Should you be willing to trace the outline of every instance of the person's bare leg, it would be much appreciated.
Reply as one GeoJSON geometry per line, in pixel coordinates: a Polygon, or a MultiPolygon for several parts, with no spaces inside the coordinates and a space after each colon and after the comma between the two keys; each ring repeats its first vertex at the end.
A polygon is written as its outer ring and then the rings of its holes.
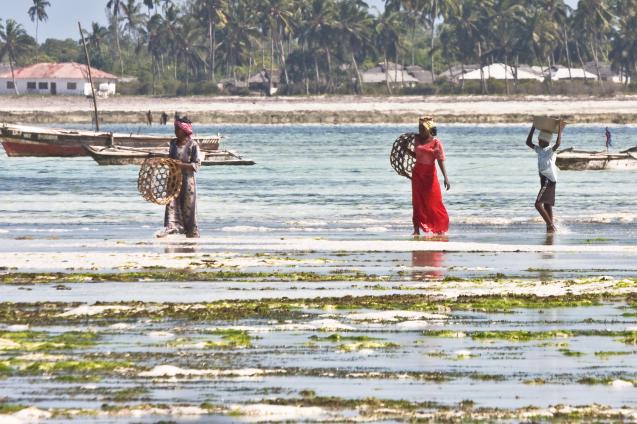
{"type": "Polygon", "coordinates": [[[544,207],[550,219],[551,224],[547,226],[547,231],[550,232],[554,232],[556,229],[554,222],[553,209],[552,205],[548,204],[544,204],[544,207]]]}
{"type": "Polygon", "coordinates": [[[412,235],[415,236],[419,236],[420,234],[420,229],[419,224],[415,218],[413,218],[412,220],[413,226],[413,230],[414,228],[412,235]]]}
{"type": "Polygon", "coordinates": [[[535,206],[545,222],[547,226],[547,232],[554,232],[555,230],[552,220],[550,216],[542,203],[536,202],[535,206]]]}

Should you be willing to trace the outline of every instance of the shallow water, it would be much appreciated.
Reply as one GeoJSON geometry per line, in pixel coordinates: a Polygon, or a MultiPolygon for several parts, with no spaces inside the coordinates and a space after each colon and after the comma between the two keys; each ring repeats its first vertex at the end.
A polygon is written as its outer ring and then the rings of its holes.
{"type": "MultiPolygon", "coordinates": [[[[200,223],[203,233],[212,236],[247,235],[255,239],[266,236],[306,236],[340,238],[402,238],[410,233],[410,185],[408,180],[395,174],[389,165],[388,156],[393,140],[401,133],[413,130],[407,126],[307,125],[301,126],[221,125],[196,127],[200,134],[221,132],[226,138],[222,145],[256,161],[257,165],[250,167],[207,167],[198,173],[200,223]]],[[[137,193],[136,182],[138,166],[100,167],[89,158],[8,158],[0,152],[0,238],[30,237],[89,238],[148,238],[162,225],[163,208],[145,203],[137,193]]],[[[545,244],[544,229],[532,205],[539,186],[535,154],[524,145],[528,127],[517,125],[441,125],[440,135],[447,152],[447,166],[453,189],[444,195],[451,219],[450,241],[545,244]]],[[[560,172],[555,212],[563,231],[551,242],[558,244],[589,243],[612,244],[637,244],[637,233],[634,228],[637,190],[632,171],[560,172]]],[[[563,147],[603,149],[603,125],[571,125],[565,130],[563,147]]],[[[632,146],[637,138],[637,126],[612,126],[615,151],[632,146]]],[[[111,125],[106,130],[126,132],[168,132],[170,128],[111,125]]]]}

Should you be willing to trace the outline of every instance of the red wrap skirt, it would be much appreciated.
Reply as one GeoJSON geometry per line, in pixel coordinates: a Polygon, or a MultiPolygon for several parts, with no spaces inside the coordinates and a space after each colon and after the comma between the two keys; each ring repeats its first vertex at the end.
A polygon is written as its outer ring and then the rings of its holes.
{"type": "Polygon", "coordinates": [[[443,201],[434,161],[433,165],[416,164],[412,172],[412,191],[413,223],[426,232],[441,233],[448,232],[449,220],[443,201]]]}

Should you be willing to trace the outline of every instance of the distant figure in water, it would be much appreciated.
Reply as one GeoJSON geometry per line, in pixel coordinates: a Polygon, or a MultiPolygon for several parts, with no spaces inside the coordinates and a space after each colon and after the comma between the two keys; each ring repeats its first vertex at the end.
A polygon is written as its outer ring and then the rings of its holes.
{"type": "Polygon", "coordinates": [[[161,115],[161,123],[162,125],[166,125],[168,120],[168,115],[164,110],[161,115]]]}
{"type": "Polygon", "coordinates": [[[557,169],[555,163],[556,157],[555,153],[558,149],[561,143],[561,137],[565,122],[560,121],[557,139],[555,144],[551,147],[550,144],[553,133],[541,130],[538,139],[539,146],[534,145],[532,140],[536,128],[532,126],[526,141],[526,145],[535,151],[538,157],[538,168],[540,179],[540,189],[535,202],[535,207],[542,217],[546,224],[547,233],[553,233],[557,230],[554,223],[553,208],[555,204],[555,193],[557,178],[557,169]]]}
{"type": "Polygon", "coordinates": [[[437,132],[436,125],[431,117],[421,117],[419,121],[419,132],[415,138],[415,152],[413,156],[417,159],[412,174],[413,236],[419,236],[421,228],[424,232],[432,232],[436,234],[448,232],[449,222],[448,214],[444,205],[435,165],[436,160],[443,175],[445,189],[449,190],[451,186],[445,169],[445,154],[441,141],[436,138],[437,132]]]}
{"type": "Polygon", "coordinates": [[[152,124],[152,114],[150,110],[149,110],[146,115],[147,123],[148,126],[151,126],[152,124]]]}
{"type": "Polygon", "coordinates": [[[164,228],[156,237],[164,237],[170,234],[184,234],[189,238],[196,238],[200,237],[197,221],[197,193],[195,175],[201,164],[201,154],[199,144],[191,138],[193,130],[191,121],[186,117],[179,117],[174,121],[176,139],[170,141],[169,157],[178,162],[182,172],[182,186],[179,196],[170,202],[165,208],[164,228]]]}
{"type": "Polygon", "coordinates": [[[612,145],[612,136],[610,131],[608,127],[606,127],[605,130],[605,136],[606,140],[605,143],[607,151],[612,145]]]}

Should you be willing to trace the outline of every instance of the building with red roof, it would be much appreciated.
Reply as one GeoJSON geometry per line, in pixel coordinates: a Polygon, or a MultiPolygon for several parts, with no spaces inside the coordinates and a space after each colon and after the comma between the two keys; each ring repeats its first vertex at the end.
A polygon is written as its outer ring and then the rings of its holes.
{"type": "MultiPolygon", "coordinates": [[[[73,62],[65,63],[39,63],[22,68],[14,69],[15,84],[19,94],[41,94],[82,95],[87,96],[91,95],[91,89],[89,81],[88,69],[86,65],[73,62]]],[[[95,68],[91,68],[93,81],[97,93],[101,95],[115,94],[118,77],[114,75],[95,68]]],[[[0,71],[0,94],[16,94],[12,75],[10,70],[0,71]]]]}

